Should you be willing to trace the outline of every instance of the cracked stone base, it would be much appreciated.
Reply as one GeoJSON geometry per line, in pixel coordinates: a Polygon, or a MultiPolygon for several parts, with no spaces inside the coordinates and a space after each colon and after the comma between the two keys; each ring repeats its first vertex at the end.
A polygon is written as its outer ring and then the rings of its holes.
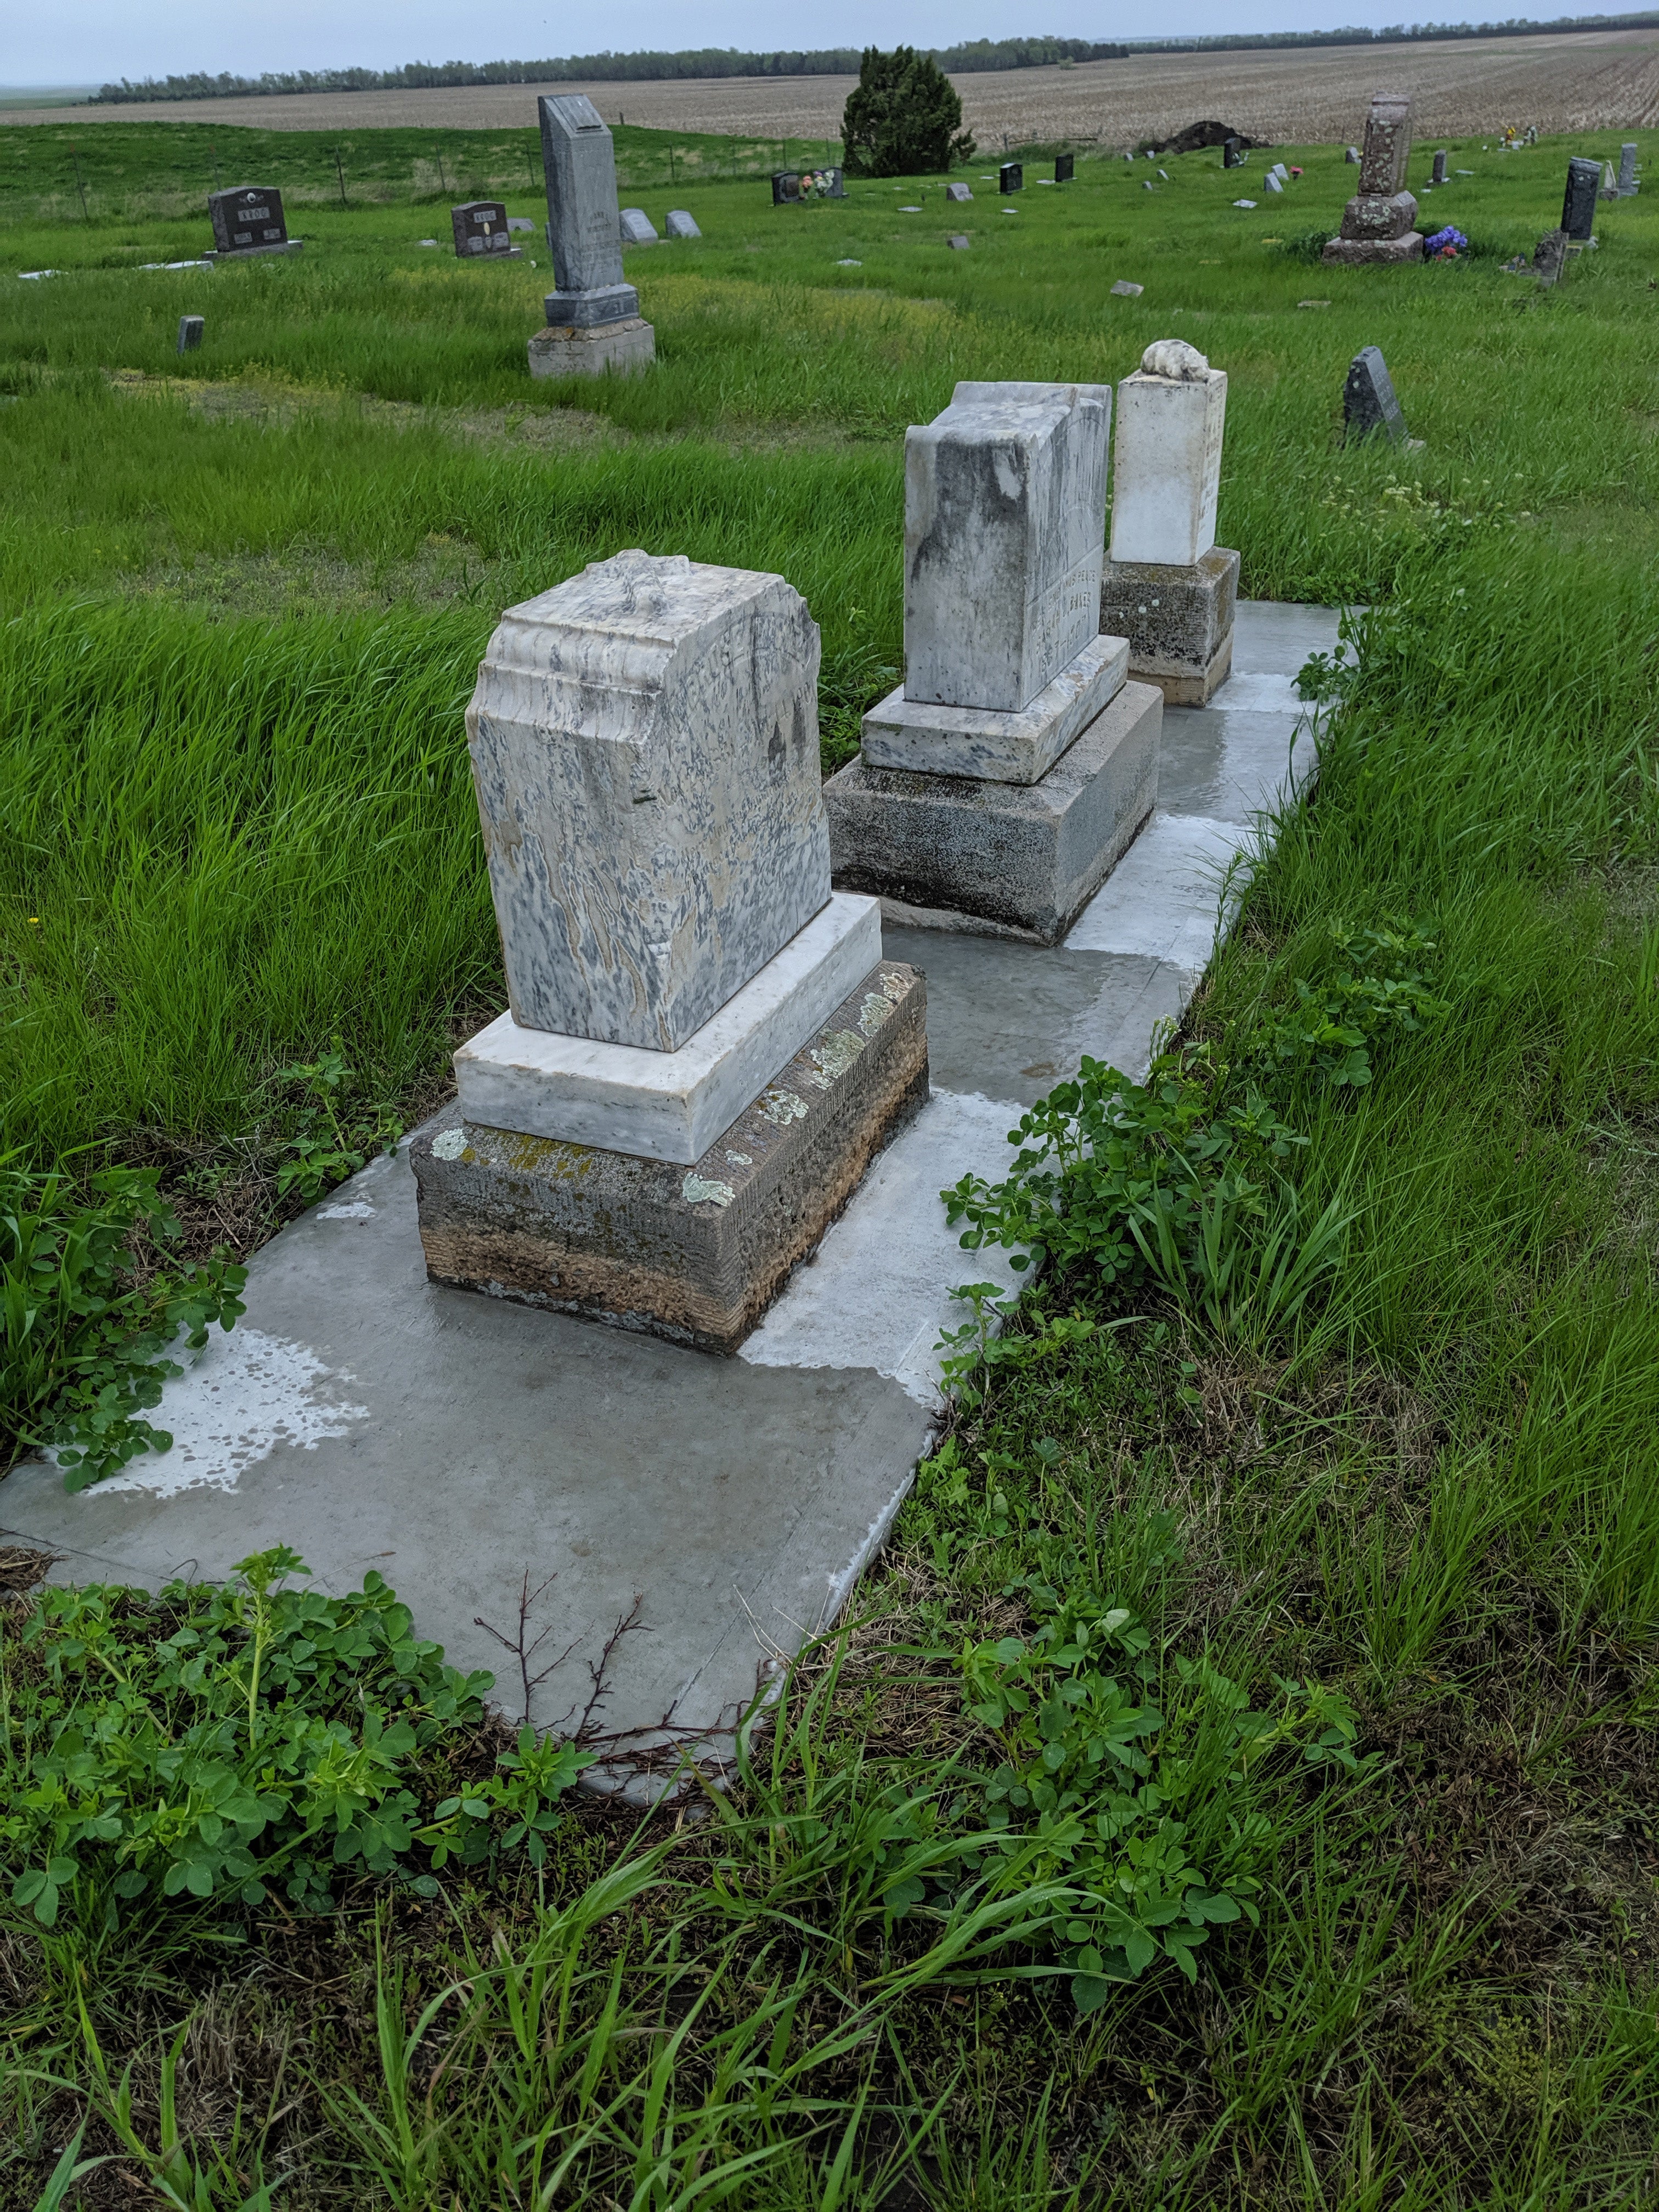
{"type": "Polygon", "coordinates": [[[1240,556],[1235,550],[1213,546],[1191,566],[1108,561],[1102,574],[1101,629],[1127,635],[1130,642],[1129,674],[1135,681],[1157,686],[1169,706],[1203,706],[1230,672],[1240,556]]]}
{"type": "Polygon", "coordinates": [[[866,892],[912,908],[972,916],[1046,944],[1058,941],[1127,847],[1156,802],[1164,702],[1157,689],[1130,681],[1038,783],[1022,785],[877,767],[858,759],[823,786],[830,824],[832,876],[838,888],[866,892]]]}
{"type": "Polygon", "coordinates": [[[1329,240],[1322,249],[1322,258],[1323,264],[1352,265],[1419,262],[1423,257],[1423,234],[1413,229],[1403,236],[1390,240],[1354,240],[1338,237],[1329,240]]]}
{"type": "Polygon", "coordinates": [[[733,1352],[854,1192],[872,1158],[928,1097],[925,982],[917,970],[883,960],[691,1169],[465,1121],[458,1103],[416,1135],[410,1147],[428,1275],[436,1282],[650,1333],[720,1353],[733,1352]]]}
{"type": "Polygon", "coordinates": [[[654,328],[640,317],[586,327],[570,325],[549,326],[537,331],[528,341],[529,370],[533,378],[638,373],[654,362],[654,328]]]}
{"type": "Polygon", "coordinates": [[[901,684],[864,717],[860,757],[871,765],[1024,784],[1036,783],[1116,695],[1128,674],[1128,646],[1122,637],[1097,636],[1023,710],[987,710],[908,701],[901,684]]]}

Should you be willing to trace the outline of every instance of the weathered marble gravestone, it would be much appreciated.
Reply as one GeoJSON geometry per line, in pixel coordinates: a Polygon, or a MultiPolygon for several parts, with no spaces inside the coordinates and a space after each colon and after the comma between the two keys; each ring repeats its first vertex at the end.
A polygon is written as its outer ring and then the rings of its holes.
{"type": "Polygon", "coordinates": [[[1351,145],[1346,149],[1344,158],[1345,165],[1359,166],[1361,160],[1361,155],[1358,149],[1351,145]]]}
{"type": "Polygon", "coordinates": [[[242,187],[216,191],[209,196],[208,204],[216,246],[205,258],[209,260],[264,254],[288,254],[301,252],[302,241],[289,240],[280,191],[273,187],[242,187]]]}
{"type": "Polygon", "coordinates": [[[1394,444],[1404,441],[1407,427],[1381,350],[1373,345],[1364,348],[1350,364],[1344,392],[1345,441],[1360,440],[1381,432],[1394,444]]]}
{"type": "Polygon", "coordinates": [[[547,231],[556,287],[545,299],[546,327],[530,340],[529,362],[532,376],[634,372],[654,360],[654,331],[640,316],[637,290],[623,278],[612,137],[590,101],[583,94],[544,95],[538,100],[549,214],[547,231]]]}
{"type": "Polygon", "coordinates": [[[1167,339],[1146,348],[1139,371],[1120,382],[1115,445],[1110,555],[1103,568],[1099,612],[1100,629],[1128,638],[1130,676],[1158,688],[1169,705],[1203,705],[1231,672],[1239,554],[1214,544],[1228,379],[1190,345],[1167,339]]]}
{"type": "Polygon", "coordinates": [[[1435,151],[1432,159],[1431,182],[1437,186],[1444,185],[1447,181],[1448,154],[1443,149],[1435,151]]]}
{"type": "Polygon", "coordinates": [[[960,181],[952,181],[946,184],[945,191],[946,201],[954,204],[970,203],[974,197],[969,184],[960,181]]]}
{"type": "Polygon", "coordinates": [[[532,220],[527,217],[507,216],[506,228],[510,234],[528,234],[533,236],[536,226],[532,220]]]}
{"type": "Polygon", "coordinates": [[[1273,164],[1273,173],[1277,176],[1282,185],[1289,182],[1289,172],[1287,167],[1282,162],[1273,164]]]}
{"type": "Polygon", "coordinates": [[[452,230],[456,257],[464,259],[480,258],[520,258],[520,249],[512,246],[505,204],[498,201],[476,201],[451,208],[452,230]]]}
{"type": "Polygon", "coordinates": [[[1638,142],[1626,142],[1621,144],[1617,182],[1619,197],[1636,196],[1639,190],[1637,171],[1638,148],[1638,142]]]}
{"type": "Polygon", "coordinates": [[[1599,198],[1603,200],[1616,199],[1620,197],[1618,181],[1613,163],[1609,161],[1603,163],[1599,193],[1599,198]]]}
{"type": "Polygon", "coordinates": [[[411,1149],[428,1271],[434,1279],[643,1328],[722,1352],[734,1349],[851,1193],[872,1156],[927,1093],[924,988],[918,975],[884,959],[875,901],[832,891],[817,746],[818,634],[803,601],[783,579],[630,551],[506,613],[487,650],[466,722],[511,1009],[459,1050],[453,1126],[418,1137],[411,1149]]]}
{"type": "Polygon", "coordinates": [[[178,327],[176,350],[179,355],[198,349],[202,343],[204,332],[204,317],[198,315],[180,316],[178,327]]]}
{"type": "Polygon", "coordinates": [[[1276,173],[1270,171],[1266,175],[1264,180],[1264,188],[1268,191],[1275,193],[1283,192],[1284,185],[1276,173]]]}
{"type": "Polygon", "coordinates": [[[1016,162],[1000,164],[998,179],[1000,193],[1006,194],[1023,189],[1023,164],[1016,162]]]}
{"type": "Polygon", "coordinates": [[[1075,156],[1070,153],[1056,155],[1054,181],[1057,184],[1063,184],[1073,181],[1075,174],[1075,156]]]}
{"type": "Polygon", "coordinates": [[[629,244],[647,244],[659,241],[659,234],[642,210],[633,208],[620,210],[619,223],[623,242],[629,244]]]}
{"type": "Polygon", "coordinates": [[[1569,160],[1560,227],[1571,245],[1586,244],[1592,234],[1601,177],[1601,164],[1589,157],[1573,157],[1569,160]]]}
{"type": "Polygon", "coordinates": [[[671,239],[683,240],[701,238],[702,234],[699,227],[689,212],[682,210],[672,210],[668,211],[665,220],[665,234],[671,239]]]}
{"type": "Polygon", "coordinates": [[[906,434],[905,681],[864,718],[861,755],[826,784],[835,880],[850,890],[878,892],[913,919],[996,929],[1049,943],[1060,938],[1133,838],[1155,801],[1163,701],[1156,691],[1127,682],[1127,644],[1097,634],[1110,394],[1107,386],[962,382],[939,416],[906,434]]]}
{"type": "Polygon", "coordinates": [[[966,234],[952,234],[946,239],[947,246],[951,250],[970,250],[971,240],[966,234]]]}
{"type": "Polygon", "coordinates": [[[1568,240],[1565,230],[1558,228],[1540,238],[1535,247],[1532,265],[1540,288],[1551,289],[1562,278],[1566,268],[1568,240]]]}
{"type": "Polygon", "coordinates": [[[1346,205],[1339,236],[1328,241],[1322,254],[1325,263],[1360,264],[1418,261],[1423,258],[1422,234],[1414,228],[1418,204],[1404,185],[1411,144],[1410,102],[1405,94],[1382,94],[1374,95],[1367,123],[1358,193],[1346,205]]]}

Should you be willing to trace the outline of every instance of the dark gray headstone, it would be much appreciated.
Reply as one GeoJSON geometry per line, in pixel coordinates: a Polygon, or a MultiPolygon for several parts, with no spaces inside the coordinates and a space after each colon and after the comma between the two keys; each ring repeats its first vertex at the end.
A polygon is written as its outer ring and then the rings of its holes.
{"type": "Polygon", "coordinates": [[[1074,180],[1075,155],[1069,154],[1057,155],[1055,161],[1054,183],[1060,184],[1074,180]]]}
{"type": "Polygon", "coordinates": [[[287,245],[288,238],[280,191],[274,187],[240,187],[210,193],[208,203],[216,250],[222,253],[258,251],[287,245]]]}
{"type": "Polygon", "coordinates": [[[1406,435],[1406,425],[1382,355],[1376,346],[1368,346],[1354,357],[1349,369],[1344,393],[1345,439],[1354,441],[1381,431],[1392,442],[1400,443],[1406,435]]]}
{"type": "Polygon", "coordinates": [[[1231,169],[1244,165],[1245,150],[1239,137],[1233,136],[1227,138],[1223,144],[1224,168],[1231,169]]]}
{"type": "Polygon", "coordinates": [[[179,355],[198,349],[202,344],[204,331],[204,318],[199,315],[185,315],[180,317],[178,328],[176,350],[179,355]]]}
{"type": "Polygon", "coordinates": [[[1447,180],[1447,167],[1448,155],[1446,151],[1443,149],[1435,151],[1432,158],[1431,176],[1431,182],[1436,185],[1443,185],[1447,180]]]}
{"type": "Polygon", "coordinates": [[[504,204],[492,200],[480,200],[451,208],[452,228],[456,257],[468,258],[508,252],[512,248],[504,204]]]}
{"type": "Polygon", "coordinates": [[[782,171],[771,173],[772,204],[777,205],[798,202],[800,198],[800,180],[799,172],[782,171]]]}
{"type": "Polygon", "coordinates": [[[612,136],[585,94],[542,95],[538,101],[549,211],[548,234],[557,289],[546,298],[548,325],[592,327],[638,316],[638,291],[623,279],[612,136]]]}
{"type": "Polygon", "coordinates": [[[999,172],[999,191],[1005,194],[1023,189],[1023,165],[1018,161],[1001,164],[999,172]]]}
{"type": "Polygon", "coordinates": [[[1592,234],[1601,179],[1601,164],[1588,157],[1572,157],[1569,162],[1560,227],[1573,243],[1585,243],[1592,234]]]}

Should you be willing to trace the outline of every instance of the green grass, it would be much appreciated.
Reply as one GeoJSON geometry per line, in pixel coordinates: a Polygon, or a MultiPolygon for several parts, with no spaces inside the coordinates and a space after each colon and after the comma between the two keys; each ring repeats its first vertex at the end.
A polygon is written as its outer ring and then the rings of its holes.
{"type": "MultiPolygon", "coordinates": [[[[296,1105],[283,1070],[342,1040],[359,1112],[413,1115],[436,1097],[449,1045],[502,1001],[459,719],[498,610],[628,544],[785,573],[824,629],[827,765],[899,661],[902,434],[968,375],[1119,380],[1153,336],[1187,336],[1231,374],[1221,526],[1255,596],[1370,604],[1361,680],[1328,721],[1314,797],[1281,822],[1188,1030],[1239,1069],[1335,959],[1334,930],[1418,927],[1447,1016],[1377,1050],[1370,1084],[1335,1088],[1297,1060],[1273,1078],[1301,1204],[1352,1213],[1340,1259],[1297,1333],[1206,1327],[1200,1302],[1077,1268],[1048,1282],[961,1402],[843,1644],[810,1658],[730,1804],[674,1836],[593,1806],[568,1817],[540,1878],[446,1875],[438,1899],[363,1881],[321,1917],[145,1911],[110,1930],[91,1892],[48,1933],[18,1910],[0,1928],[14,2053],[0,2079],[0,2204],[33,2207],[67,2144],[110,2158],[63,2201],[241,2205],[264,2177],[283,2204],[742,2206],[1526,2211],[1651,2202],[1659,2087],[1656,1623],[1659,1621],[1659,717],[1654,709],[1659,213],[1648,196],[1601,210],[1601,247],[1551,295],[1501,269],[1557,219],[1565,152],[1616,152],[1617,133],[1505,155],[1451,149],[1477,174],[1424,204],[1475,240],[1464,264],[1383,274],[1322,269],[1301,242],[1332,230],[1353,173],[1322,149],[1283,200],[1236,211],[1256,168],[1084,162],[1074,186],[943,206],[938,180],[850,187],[847,204],[772,210],[761,183],[669,182],[661,134],[617,134],[641,204],[690,206],[704,240],[629,252],[660,357],[647,380],[532,389],[522,369],[546,269],[469,269],[416,244],[442,217],[420,133],[357,134],[331,210],[331,139],[219,132],[220,163],[282,158],[308,246],[295,262],[162,276],[136,266],[201,250],[204,125],[109,125],[78,137],[94,220],[52,179],[58,131],[0,131],[6,265],[67,272],[0,293],[0,938],[11,1001],[0,1042],[6,1144],[158,1168],[196,1245],[267,1235],[296,1105]],[[1265,1819],[1261,1922],[1216,1927],[1190,1983],[1165,1964],[1080,2017],[1042,1931],[937,1881],[900,1917],[888,1892],[947,1812],[945,1776],[995,1765],[952,1665],[964,1642],[1030,1632],[1034,1578],[1145,1620],[1163,1668],[1200,1650],[1265,1707],[1279,1678],[1326,1684],[1357,1711],[1364,1771],[1334,1780],[1281,1753],[1233,1785],[1206,1784],[1192,1832],[1212,1852],[1229,1814],[1265,1819]],[[1364,342],[1382,345],[1420,451],[1343,450],[1335,435],[1346,362],[1364,342]],[[210,318],[200,355],[170,350],[185,309],[210,318]]],[[[17,1609],[0,1640],[10,1713],[35,1694],[17,1609]]],[[[471,134],[477,184],[508,162],[528,133],[471,134]]]]}

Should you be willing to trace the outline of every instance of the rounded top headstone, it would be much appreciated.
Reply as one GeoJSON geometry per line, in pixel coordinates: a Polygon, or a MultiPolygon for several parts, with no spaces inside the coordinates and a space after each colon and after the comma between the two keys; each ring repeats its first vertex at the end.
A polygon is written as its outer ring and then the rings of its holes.
{"type": "Polygon", "coordinates": [[[1169,339],[1154,342],[1145,350],[1140,365],[1142,374],[1182,381],[1194,381],[1210,374],[1210,362],[1198,349],[1184,341],[1169,339]]]}

